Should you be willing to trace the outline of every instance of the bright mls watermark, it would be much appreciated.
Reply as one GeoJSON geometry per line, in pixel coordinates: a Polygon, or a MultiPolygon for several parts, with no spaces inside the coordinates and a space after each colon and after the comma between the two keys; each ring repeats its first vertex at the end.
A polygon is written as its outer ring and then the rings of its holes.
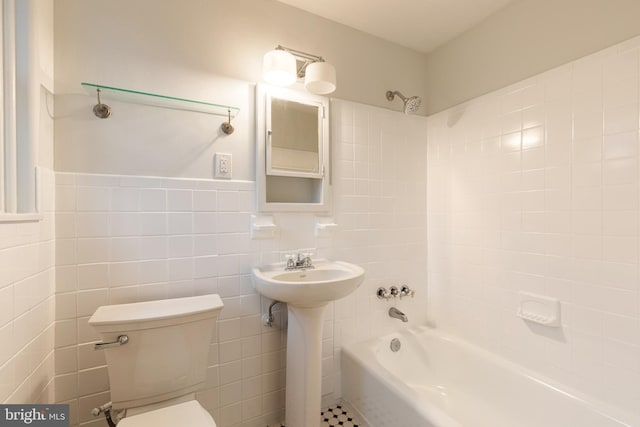
{"type": "Polygon", "coordinates": [[[34,426],[43,427],[69,427],[69,404],[63,404],[37,405],[29,404],[15,404],[11,405],[0,405],[0,427],[34,426]]]}

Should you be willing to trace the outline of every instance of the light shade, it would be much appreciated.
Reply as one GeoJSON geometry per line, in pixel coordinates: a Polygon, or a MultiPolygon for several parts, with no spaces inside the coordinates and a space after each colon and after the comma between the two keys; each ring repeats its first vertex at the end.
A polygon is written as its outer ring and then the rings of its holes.
{"type": "Polygon", "coordinates": [[[264,56],[263,63],[263,76],[264,80],[271,84],[281,86],[285,86],[293,84],[297,80],[296,63],[296,59],[292,54],[283,50],[278,49],[267,52],[264,56]]]}
{"type": "Polygon", "coordinates": [[[305,70],[305,81],[304,85],[306,90],[312,93],[322,95],[329,94],[335,91],[336,87],[336,71],[334,66],[325,62],[315,62],[308,65],[305,70]]]}

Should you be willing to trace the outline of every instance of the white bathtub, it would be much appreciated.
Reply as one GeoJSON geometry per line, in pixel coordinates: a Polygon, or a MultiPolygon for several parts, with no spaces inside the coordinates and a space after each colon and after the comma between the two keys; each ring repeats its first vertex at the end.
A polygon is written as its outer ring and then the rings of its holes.
{"type": "Polygon", "coordinates": [[[342,378],[344,398],[371,427],[640,427],[640,417],[597,403],[541,378],[523,368],[456,338],[439,333],[432,329],[424,327],[397,333],[342,348],[342,378]],[[390,343],[393,338],[399,338],[403,347],[397,352],[391,352],[390,343]]]}

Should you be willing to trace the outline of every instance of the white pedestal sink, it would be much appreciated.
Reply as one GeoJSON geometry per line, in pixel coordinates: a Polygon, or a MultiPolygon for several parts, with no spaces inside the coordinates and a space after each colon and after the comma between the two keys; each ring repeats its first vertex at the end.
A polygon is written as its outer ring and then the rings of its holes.
{"type": "Polygon", "coordinates": [[[285,424],[289,427],[320,427],[321,395],[321,356],[323,315],[326,305],[351,293],[361,284],[364,278],[364,270],[359,266],[339,261],[315,260],[313,269],[285,271],[285,263],[277,263],[253,269],[254,285],[257,291],[266,297],[287,303],[289,315],[287,345],[285,424]]]}

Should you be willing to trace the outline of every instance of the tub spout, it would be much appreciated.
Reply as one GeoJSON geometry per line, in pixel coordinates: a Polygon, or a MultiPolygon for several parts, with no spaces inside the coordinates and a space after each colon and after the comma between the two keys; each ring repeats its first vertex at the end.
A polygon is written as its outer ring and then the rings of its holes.
{"type": "Polygon", "coordinates": [[[390,317],[399,319],[403,321],[404,322],[408,322],[408,319],[406,315],[401,311],[394,307],[391,307],[388,312],[388,313],[390,317]]]}

